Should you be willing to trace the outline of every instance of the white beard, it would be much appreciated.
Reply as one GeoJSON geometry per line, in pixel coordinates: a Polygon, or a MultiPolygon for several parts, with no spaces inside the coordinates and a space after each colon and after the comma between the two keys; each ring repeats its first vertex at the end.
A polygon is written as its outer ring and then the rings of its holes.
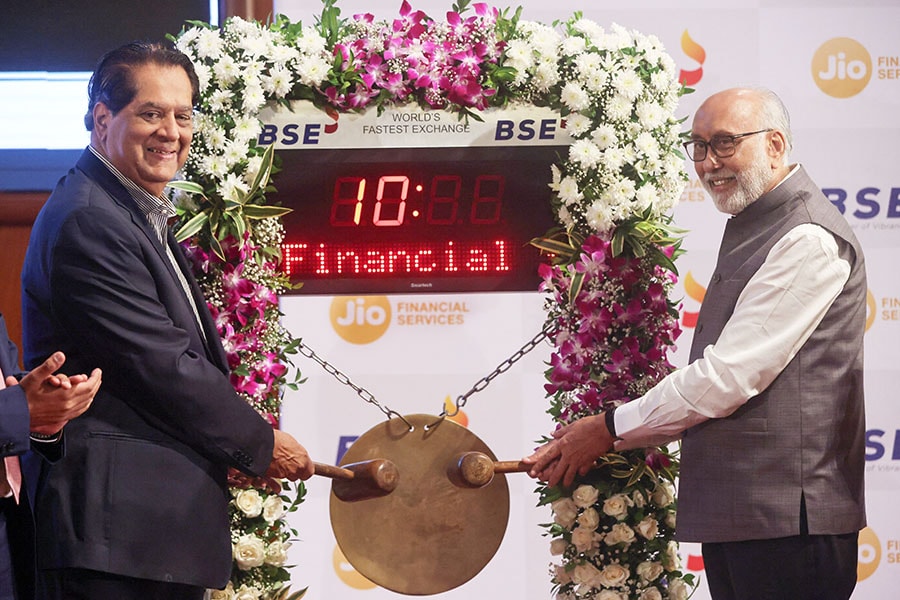
{"type": "Polygon", "coordinates": [[[747,169],[740,173],[736,173],[726,170],[721,170],[715,174],[708,174],[703,180],[703,186],[712,198],[717,209],[721,212],[732,215],[738,214],[767,191],[769,187],[771,178],[771,172],[769,168],[768,159],[765,155],[761,155],[747,169]],[[718,191],[708,183],[710,179],[718,179],[734,175],[737,187],[729,196],[718,191]]]}

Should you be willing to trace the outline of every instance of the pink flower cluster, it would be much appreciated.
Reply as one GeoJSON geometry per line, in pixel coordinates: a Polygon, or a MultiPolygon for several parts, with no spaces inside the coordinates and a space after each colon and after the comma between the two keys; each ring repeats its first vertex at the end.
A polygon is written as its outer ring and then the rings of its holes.
{"type": "Polygon", "coordinates": [[[376,22],[372,14],[355,14],[350,35],[334,46],[335,57],[341,58],[340,72],[344,74],[341,82],[333,81],[323,89],[330,104],[340,110],[361,109],[371,104],[398,103],[408,100],[412,96],[433,108],[443,108],[453,105],[469,108],[484,109],[496,91],[489,84],[485,68],[496,63],[503,45],[495,39],[494,26],[499,12],[483,3],[473,5],[476,15],[464,18],[457,12],[447,12],[447,23],[439,23],[430,19],[421,11],[416,11],[404,0],[400,10],[400,17],[390,23],[376,22]]]}
{"type": "Polygon", "coordinates": [[[551,294],[554,306],[548,315],[556,324],[555,350],[551,355],[545,390],[555,398],[557,419],[565,424],[580,416],[593,414],[640,396],[672,370],[666,354],[681,332],[676,312],[668,303],[667,292],[675,276],[649,259],[613,255],[610,242],[593,235],[584,242],[579,259],[570,267],[542,265],[540,271],[542,279],[541,290],[551,294]]]}
{"type": "MultiPolygon", "coordinates": [[[[244,276],[245,265],[254,260],[258,248],[246,240],[241,244],[231,237],[222,243],[225,261],[212,252],[190,244],[185,245],[185,250],[194,264],[195,273],[202,274],[201,279],[215,278],[219,280],[205,283],[217,285],[216,293],[207,293],[208,305],[219,332],[231,371],[231,381],[236,391],[249,397],[256,407],[269,415],[269,420],[275,425],[276,418],[266,406],[266,400],[278,395],[277,387],[288,370],[277,348],[269,348],[266,343],[270,326],[269,320],[278,318],[278,296],[273,290],[244,276]]],[[[275,273],[278,265],[274,262],[265,262],[259,267],[263,272],[275,273]]]]}

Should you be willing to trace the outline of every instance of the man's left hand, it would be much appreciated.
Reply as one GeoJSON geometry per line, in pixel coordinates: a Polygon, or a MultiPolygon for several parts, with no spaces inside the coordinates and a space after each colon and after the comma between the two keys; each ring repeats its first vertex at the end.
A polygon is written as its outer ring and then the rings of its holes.
{"type": "Polygon", "coordinates": [[[554,439],[539,448],[531,455],[522,460],[532,466],[528,474],[553,486],[561,481],[567,487],[571,485],[577,475],[584,475],[593,467],[597,459],[612,448],[614,440],[606,428],[604,414],[582,418],[555,431],[553,435],[554,439]]]}

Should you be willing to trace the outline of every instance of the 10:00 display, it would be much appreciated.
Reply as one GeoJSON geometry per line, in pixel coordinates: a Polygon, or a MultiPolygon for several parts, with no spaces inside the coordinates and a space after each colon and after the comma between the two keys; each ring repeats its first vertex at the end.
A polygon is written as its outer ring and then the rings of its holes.
{"type": "Polygon", "coordinates": [[[482,174],[475,177],[469,202],[469,196],[464,194],[462,177],[458,175],[437,175],[431,178],[427,193],[423,184],[412,185],[408,175],[381,175],[373,185],[369,184],[371,178],[356,176],[342,176],[335,180],[329,224],[336,227],[351,227],[373,225],[379,227],[396,227],[416,221],[435,226],[467,224],[476,225],[491,225],[500,223],[505,180],[503,175],[482,174]]]}

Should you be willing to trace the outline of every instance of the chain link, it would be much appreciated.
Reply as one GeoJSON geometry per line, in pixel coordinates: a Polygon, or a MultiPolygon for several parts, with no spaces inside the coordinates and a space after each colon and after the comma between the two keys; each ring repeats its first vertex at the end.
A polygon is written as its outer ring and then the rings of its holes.
{"type": "MultiPolygon", "coordinates": [[[[470,390],[456,398],[454,411],[450,413],[443,407],[436,422],[426,426],[426,430],[436,425],[445,418],[455,416],[466,404],[470,396],[483,390],[497,377],[507,371],[517,362],[555,332],[557,328],[555,323],[549,321],[541,331],[501,363],[490,373],[476,382],[470,390]]],[[[360,398],[378,408],[389,420],[394,416],[400,418],[408,427],[411,433],[415,428],[401,414],[379,403],[372,393],[356,384],[345,374],[320,357],[310,348],[301,341],[298,341],[298,350],[301,354],[315,361],[326,371],[341,383],[353,389],[360,398]]]]}
{"type": "Polygon", "coordinates": [[[310,348],[304,344],[301,339],[298,343],[298,351],[303,355],[317,362],[325,371],[329,373],[341,383],[348,386],[354,390],[361,399],[377,407],[381,412],[385,414],[388,420],[395,416],[401,419],[407,426],[410,432],[414,431],[414,426],[401,415],[395,411],[385,406],[381,405],[371,392],[357,385],[345,374],[320,357],[310,348]]]}
{"type": "Polygon", "coordinates": [[[507,371],[517,362],[555,332],[557,328],[556,324],[552,322],[548,322],[540,332],[527,342],[509,357],[498,365],[491,373],[477,381],[469,391],[462,395],[458,396],[455,405],[455,409],[453,413],[447,413],[445,408],[439,415],[442,419],[445,417],[454,417],[465,406],[470,396],[483,390],[496,378],[503,373],[507,371]]]}

